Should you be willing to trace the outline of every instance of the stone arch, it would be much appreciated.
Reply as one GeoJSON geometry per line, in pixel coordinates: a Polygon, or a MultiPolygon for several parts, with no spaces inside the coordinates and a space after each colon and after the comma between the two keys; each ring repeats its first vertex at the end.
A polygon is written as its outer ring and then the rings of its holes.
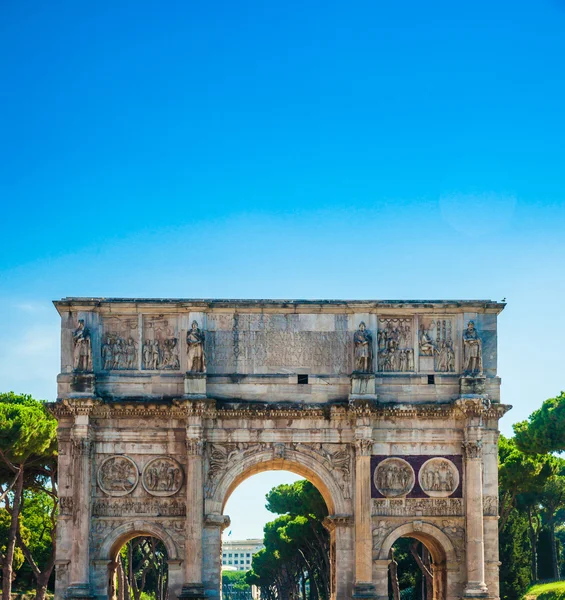
{"type": "Polygon", "coordinates": [[[451,563],[457,560],[454,546],[448,536],[435,526],[428,523],[416,521],[404,524],[393,530],[383,541],[377,557],[378,560],[388,560],[392,546],[400,537],[410,537],[416,539],[424,544],[428,549],[432,556],[434,562],[438,564],[451,563]]]}
{"type": "Polygon", "coordinates": [[[345,498],[343,491],[332,472],[319,460],[309,454],[285,448],[284,457],[274,457],[272,449],[264,450],[245,456],[240,460],[231,464],[222,476],[218,483],[211,499],[214,506],[222,513],[226,503],[234,490],[245,480],[255,474],[267,471],[278,470],[286,470],[302,476],[314,484],[324,498],[330,515],[346,515],[351,512],[350,501],[345,498]]]}
{"type": "Polygon", "coordinates": [[[98,559],[111,561],[115,560],[117,554],[123,545],[133,538],[141,536],[152,536],[157,538],[162,541],[166,548],[169,561],[175,561],[180,559],[177,547],[173,539],[162,525],[144,520],[135,520],[119,526],[108,534],[102,543],[99,552],[98,559]]]}

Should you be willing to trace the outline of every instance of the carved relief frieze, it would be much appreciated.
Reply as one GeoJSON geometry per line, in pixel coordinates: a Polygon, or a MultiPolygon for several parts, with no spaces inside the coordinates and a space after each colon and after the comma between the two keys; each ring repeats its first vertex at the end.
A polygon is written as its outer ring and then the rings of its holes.
{"type": "Polygon", "coordinates": [[[433,367],[436,372],[455,372],[455,353],[453,337],[453,321],[449,318],[441,318],[423,317],[420,322],[420,328],[418,341],[419,347],[419,355],[422,357],[433,357],[433,367]]]}
{"type": "Polygon", "coordinates": [[[159,499],[151,498],[136,499],[130,498],[106,498],[102,499],[97,499],[93,502],[92,509],[93,516],[103,517],[142,516],[186,516],[186,506],[184,501],[180,499],[175,499],[163,498],[159,499]]]}
{"type": "Polygon", "coordinates": [[[376,556],[380,550],[383,542],[390,533],[397,525],[394,523],[384,520],[377,520],[373,519],[372,539],[373,541],[373,555],[376,559],[376,556]]]}
{"type": "Polygon", "coordinates": [[[139,478],[138,468],[134,461],[130,458],[124,455],[115,455],[107,458],[102,462],[98,470],[97,479],[100,488],[106,495],[117,497],[126,495],[132,492],[137,485],[139,478]]]}
{"type": "Polygon", "coordinates": [[[138,345],[139,327],[137,317],[133,318],[121,317],[105,317],[103,323],[103,332],[101,349],[102,365],[103,370],[133,370],[138,368],[138,345]]]}
{"type": "Polygon", "coordinates": [[[151,318],[145,317],[143,325],[142,368],[146,370],[180,370],[179,349],[179,341],[175,331],[175,326],[169,320],[161,318],[151,318]]]}
{"type": "Polygon", "coordinates": [[[377,516],[463,516],[463,500],[460,498],[432,498],[420,499],[408,498],[396,499],[393,498],[389,499],[373,499],[373,504],[372,515],[377,516]]]}
{"type": "Polygon", "coordinates": [[[414,361],[413,336],[413,318],[379,318],[378,323],[377,346],[378,344],[378,370],[385,372],[414,372],[414,361]]]}
{"type": "Polygon", "coordinates": [[[415,480],[415,474],[413,469],[408,462],[400,458],[388,458],[379,463],[374,472],[374,484],[379,493],[388,498],[400,497],[405,496],[411,491],[414,486],[415,480]]]}
{"type": "Polygon", "coordinates": [[[183,471],[181,466],[175,459],[168,457],[158,457],[151,460],[145,467],[142,474],[142,483],[143,487],[150,495],[163,497],[175,495],[182,487],[184,476],[183,471]]]}
{"type": "Polygon", "coordinates": [[[418,480],[421,488],[428,496],[437,498],[448,497],[456,490],[459,484],[459,472],[457,468],[449,459],[438,457],[430,459],[423,464],[418,473],[418,480]]]}

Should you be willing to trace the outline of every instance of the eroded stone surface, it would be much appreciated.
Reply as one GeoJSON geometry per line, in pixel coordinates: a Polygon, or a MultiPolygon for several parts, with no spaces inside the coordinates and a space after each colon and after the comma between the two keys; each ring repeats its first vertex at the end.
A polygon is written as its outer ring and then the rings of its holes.
{"type": "Polygon", "coordinates": [[[499,403],[500,380],[496,376],[496,318],[504,305],[486,301],[345,301],[70,299],[55,302],[62,319],[62,353],[57,402],[50,407],[59,422],[59,466],[61,505],[57,545],[56,598],[107,597],[118,548],[135,533],[157,536],[166,545],[169,561],[170,596],[219,598],[221,575],[221,531],[230,521],[223,513],[226,499],[243,479],[265,470],[286,469],[310,479],[322,493],[330,513],[325,523],[331,535],[332,599],[385,598],[388,593],[387,573],[391,546],[400,537],[413,536],[427,544],[434,559],[435,599],[444,600],[498,593],[497,540],[497,423],[507,408],[499,403]]]}

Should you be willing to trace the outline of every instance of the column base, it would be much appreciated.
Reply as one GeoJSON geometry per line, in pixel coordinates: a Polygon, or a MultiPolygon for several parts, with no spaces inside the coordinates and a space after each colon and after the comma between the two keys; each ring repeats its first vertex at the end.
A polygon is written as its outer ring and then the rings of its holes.
{"type": "Polygon", "coordinates": [[[206,600],[207,597],[204,590],[204,586],[201,584],[184,584],[181,592],[178,596],[179,600],[206,600]]]}
{"type": "Polygon", "coordinates": [[[68,587],[64,595],[65,599],[70,600],[74,599],[79,600],[87,600],[96,598],[92,592],[91,588],[89,584],[75,584],[68,587]]]}
{"type": "Polygon", "coordinates": [[[486,386],[486,377],[477,375],[477,376],[464,375],[460,379],[460,392],[461,396],[470,396],[481,395],[485,394],[486,386]]]}
{"type": "Polygon", "coordinates": [[[86,397],[91,398],[95,393],[96,376],[92,373],[82,372],[73,372],[70,384],[71,396],[77,398],[86,397]]]}
{"type": "Polygon", "coordinates": [[[355,599],[366,599],[377,600],[379,597],[376,592],[376,589],[374,583],[356,583],[354,587],[352,598],[355,599]]]}
{"type": "Polygon", "coordinates": [[[485,598],[489,596],[488,590],[487,586],[483,583],[479,583],[477,584],[470,584],[465,588],[463,598],[485,598]]]}

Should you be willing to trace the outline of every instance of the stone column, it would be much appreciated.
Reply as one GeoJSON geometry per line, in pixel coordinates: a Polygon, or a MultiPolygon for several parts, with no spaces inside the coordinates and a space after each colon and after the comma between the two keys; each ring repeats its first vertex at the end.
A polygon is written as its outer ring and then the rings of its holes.
{"type": "Polygon", "coordinates": [[[351,591],[353,586],[352,569],[354,562],[353,521],[352,516],[342,515],[330,515],[324,519],[323,524],[330,534],[330,560],[331,570],[330,574],[331,592],[331,600],[337,600],[350,597],[351,591]]]}
{"type": "Polygon", "coordinates": [[[353,598],[376,598],[374,585],[372,579],[372,531],[371,508],[371,457],[373,445],[370,427],[363,427],[363,437],[356,440],[355,500],[355,585],[353,598]]]}
{"type": "Polygon", "coordinates": [[[204,445],[202,438],[202,428],[198,425],[189,425],[187,429],[187,465],[186,474],[187,488],[186,511],[185,560],[185,581],[179,598],[186,599],[206,599],[202,579],[202,546],[204,501],[203,496],[203,464],[202,457],[204,445]]]}
{"type": "Polygon", "coordinates": [[[483,525],[483,491],[482,468],[482,450],[481,427],[472,426],[466,428],[463,446],[465,461],[465,484],[466,528],[466,554],[467,580],[464,593],[465,597],[484,597],[488,595],[488,591],[485,580],[484,534],[483,525]]]}
{"type": "Polygon", "coordinates": [[[89,572],[90,566],[89,546],[91,513],[91,496],[93,442],[91,438],[91,428],[89,422],[89,411],[85,409],[83,414],[76,414],[71,433],[71,452],[73,460],[73,493],[72,510],[73,514],[71,562],[70,567],[70,585],[66,593],[66,598],[92,598],[93,594],[91,589],[89,572]]]}
{"type": "Polygon", "coordinates": [[[221,594],[222,578],[222,533],[225,528],[229,526],[230,520],[229,516],[220,514],[206,514],[203,539],[204,558],[203,559],[203,582],[207,598],[219,599],[221,594]]]}
{"type": "Polygon", "coordinates": [[[375,597],[379,600],[388,600],[389,571],[390,559],[380,560],[373,561],[373,579],[375,587],[375,597]]]}

